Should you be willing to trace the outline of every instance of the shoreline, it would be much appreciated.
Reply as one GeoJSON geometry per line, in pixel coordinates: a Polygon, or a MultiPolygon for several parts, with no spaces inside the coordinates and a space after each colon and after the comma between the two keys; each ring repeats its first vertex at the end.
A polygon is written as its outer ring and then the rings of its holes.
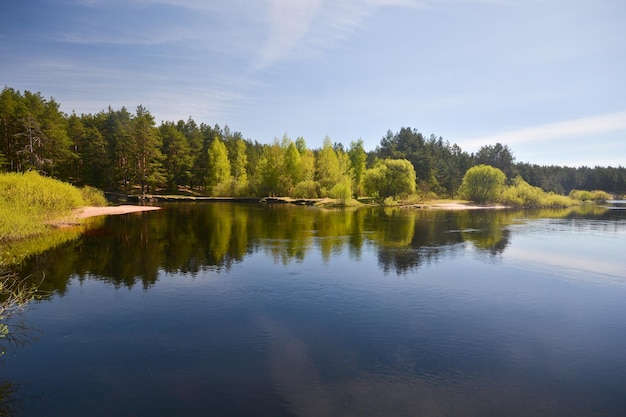
{"type": "MultiPolygon", "coordinates": [[[[443,210],[448,211],[471,210],[498,210],[507,209],[511,207],[498,204],[478,204],[464,201],[446,200],[439,202],[433,200],[421,203],[411,204],[400,204],[396,207],[411,209],[426,210],[443,210]]],[[[86,206],[75,210],[75,218],[82,219],[99,216],[112,215],[118,215],[150,211],[161,210],[160,206],[132,205],[121,205],[119,206],[107,206],[103,207],[95,206],[86,206]]],[[[256,203],[265,204],[288,204],[318,206],[322,207],[329,199],[297,199],[285,197],[266,197],[256,201],[256,203]]],[[[253,199],[223,198],[191,199],[171,199],[168,201],[221,202],[244,202],[249,203],[253,199]]],[[[167,201],[164,198],[159,201],[167,201]]]]}
{"type": "MultiPolygon", "coordinates": [[[[420,203],[408,204],[400,204],[396,207],[402,208],[422,210],[440,210],[449,211],[472,210],[500,210],[512,208],[511,207],[499,204],[479,204],[461,200],[432,200],[420,203]]],[[[162,208],[158,206],[124,204],[117,206],[87,206],[75,209],[73,217],[78,220],[93,217],[111,215],[119,215],[159,210],[162,208]]],[[[265,197],[254,201],[260,204],[288,204],[318,206],[322,207],[330,199],[298,199],[286,197],[265,197]]],[[[191,198],[164,198],[160,197],[153,199],[153,201],[206,202],[239,202],[250,203],[254,199],[248,198],[218,198],[210,197],[205,199],[191,198]]]]}
{"type": "Polygon", "coordinates": [[[420,209],[441,210],[455,211],[462,210],[499,210],[511,208],[500,204],[482,204],[468,203],[456,201],[450,202],[440,202],[442,203],[433,202],[413,205],[407,207],[420,209]]]}
{"type": "Polygon", "coordinates": [[[120,205],[122,206],[105,206],[101,207],[95,206],[87,206],[76,209],[75,213],[76,219],[82,219],[99,216],[110,215],[118,215],[151,211],[160,210],[162,207],[152,206],[120,205]]]}

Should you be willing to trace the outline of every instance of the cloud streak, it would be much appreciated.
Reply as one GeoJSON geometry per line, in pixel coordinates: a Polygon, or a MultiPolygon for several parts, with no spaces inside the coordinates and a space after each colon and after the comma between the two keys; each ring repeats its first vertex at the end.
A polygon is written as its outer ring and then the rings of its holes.
{"type": "Polygon", "coordinates": [[[509,131],[463,140],[462,141],[465,145],[472,146],[477,146],[499,142],[510,145],[560,139],[615,131],[626,130],[626,111],[597,116],[581,118],[509,131]]]}
{"type": "Polygon", "coordinates": [[[372,15],[382,7],[415,7],[425,3],[423,1],[407,0],[304,0],[297,1],[286,0],[268,0],[265,16],[268,29],[256,63],[256,68],[266,68],[287,57],[293,53],[297,56],[310,56],[334,46],[336,42],[359,27],[363,20],[372,15]]]}
{"type": "Polygon", "coordinates": [[[264,67],[288,53],[307,34],[312,23],[323,4],[323,0],[305,0],[301,1],[281,0],[270,0],[267,12],[267,17],[269,28],[269,32],[265,41],[260,51],[258,66],[264,67]]]}

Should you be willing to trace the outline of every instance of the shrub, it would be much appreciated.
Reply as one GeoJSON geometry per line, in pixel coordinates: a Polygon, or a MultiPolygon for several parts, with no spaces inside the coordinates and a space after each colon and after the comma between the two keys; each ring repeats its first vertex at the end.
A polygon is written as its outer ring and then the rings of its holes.
{"type": "Polygon", "coordinates": [[[228,179],[215,185],[211,187],[211,195],[217,197],[228,197],[232,196],[231,180],[229,179],[228,179]]]}
{"type": "Polygon", "coordinates": [[[503,190],[506,179],[506,175],[499,169],[488,165],[477,165],[467,170],[463,178],[459,191],[459,195],[461,198],[480,203],[494,202],[498,201],[503,190]]]}
{"type": "Polygon", "coordinates": [[[574,189],[568,194],[571,198],[582,201],[590,201],[601,202],[612,199],[611,195],[604,191],[598,190],[590,191],[582,190],[578,190],[574,189]]]}
{"type": "Polygon", "coordinates": [[[329,195],[333,198],[340,200],[341,203],[344,203],[352,198],[352,194],[351,181],[348,179],[335,184],[332,188],[329,195]]]}
{"type": "Polygon", "coordinates": [[[307,181],[303,181],[296,184],[294,191],[294,197],[303,198],[317,198],[318,195],[317,190],[317,183],[311,179],[307,181]]]}
{"type": "Polygon", "coordinates": [[[571,198],[551,192],[548,193],[539,187],[532,186],[518,176],[513,181],[512,185],[504,189],[500,198],[501,203],[508,206],[517,207],[540,208],[540,207],[551,208],[569,207],[576,204],[571,198]]]}
{"type": "Polygon", "coordinates": [[[408,160],[402,159],[386,159],[378,162],[374,168],[366,170],[362,179],[362,186],[366,194],[372,197],[397,197],[410,195],[416,193],[416,175],[413,165],[408,160]]]}

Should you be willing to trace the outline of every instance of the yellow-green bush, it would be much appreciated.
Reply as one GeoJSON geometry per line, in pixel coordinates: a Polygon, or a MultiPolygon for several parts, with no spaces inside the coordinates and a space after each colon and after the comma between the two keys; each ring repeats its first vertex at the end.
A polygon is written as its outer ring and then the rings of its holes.
{"type": "Polygon", "coordinates": [[[582,201],[592,201],[601,202],[612,199],[611,195],[604,191],[598,190],[589,191],[583,190],[578,190],[574,189],[568,194],[571,198],[582,201]]]}
{"type": "Polygon", "coordinates": [[[341,203],[345,203],[352,198],[352,191],[351,184],[349,180],[343,180],[333,186],[330,192],[330,197],[340,200],[341,203]]]}
{"type": "Polygon", "coordinates": [[[88,186],[83,186],[80,190],[84,205],[95,206],[105,206],[108,204],[105,197],[103,192],[96,188],[88,186]]]}
{"type": "Polygon", "coordinates": [[[482,203],[497,202],[502,193],[506,179],[506,175],[500,169],[487,165],[482,164],[474,166],[467,170],[464,176],[458,192],[459,197],[478,203],[482,203]]]}
{"type": "Polygon", "coordinates": [[[542,208],[554,208],[569,207],[577,203],[574,200],[566,196],[556,194],[552,192],[546,192],[539,187],[532,186],[526,182],[520,177],[513,178],[513,185],[504,188],[500,198],[500,203],[505,205],[515,207],[542,208]]]}
{"type": "Polygon", "coordinates": [[[318,198],[317,186],[318,186],[316,182],[312,180],[306,180],[308,181],[303,181],[296,184],[295,188],[293,193],[295,197],[300,198],[318,198]]]}

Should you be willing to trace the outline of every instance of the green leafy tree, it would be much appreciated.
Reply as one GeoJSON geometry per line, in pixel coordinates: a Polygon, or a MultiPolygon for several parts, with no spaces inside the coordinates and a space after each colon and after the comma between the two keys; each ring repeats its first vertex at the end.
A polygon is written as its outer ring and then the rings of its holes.
{"type": "Polygon", "coordinates": [[[291,190],[294,186],[303,180],[302,169],[302,158],[295,144],[290,140],[285,150],[284,163],[284,173],[285,179],[288,183],[291,190]]]}
{"type": "Polygon", "coordinates": [[[342,179],[342,174],[340,167],[339,160],[328,135],[324,140],[322,149],[318,152],[316,160],[316,172],[315,177],[320,186],[321,194],[323,197],[327,197],[332,187],[342,179]]]}
{"type": "Polygon", "coordinates": [[[345,204],[348,201],[352,199],[352,183],[349,178],[345,178],[344,180],[339,182],[334,185],[330,192],[330,196],[338,200],[341,204],[345,204]]]}
{"type": "Polygon", "coordinates": [[[506,175],[500,169],[487,165],[478,165],[469,169],[464,176],[459,191],[459,197],[479,203],[497,202],[504,188],[506,180],[506,175]]]}
{"type": "Polygon", "coordinates": [[[228,152],[224,144],[217,135],[216,135],[208,150],[208,174],[206,183],[212,195],[223,195],[229,191],[227,191],[230,185],[231,175],[231,166],[228,157],[228,152]]]}
{"type": "Polygon", "coordinates": [[[361,181],[366,169],[366,164],[367,156],[363,145],[363,141],[364,140],[360,139],[355,142],[351,142],[350,147],[348,153],[350,159],[352,176],[353,184],[353,188],[359,195],[360,193],[359,189],[361,181]]]}
{"type": "Polygon", "coordinates": [[[305,140],[303,137],[298,137],[295,142],[296,147],[301,157],[301,181],[308,181],[313,182],[315,177],[315,155],[311,149],[307,148],[305,140]]]}
{"type": "Polygon", "coordinates": [[[285,190],[284,184],[280,181],[283,175],[284,157],[284,152],[277,140],[270,146],[265,146],[262,154],[258,161],[256,171],[255,179],[257,194],[264,195],[274,196],[283,194],[285,190]]]}
{"type": "Polygon", "coordinates": [[[298,137],[295,142],[295,147],[299,154],[299,161],[297,157],[293,156],[294,159],[298,160],[299,168],[298,167],[299,174],[297,178],[298,180],[293,190],[293,196],[301,198],[314,198],[318,197],[318,192],[319,184],[314,180],[315,176],[315,155],[311,149],[308,149],[304,137],[298,137]]]}
{"type": "Polygon", "coordinates": [[[300,154],[302,155],[308,150],[305,139],[302,137],[298,137],[295,142],[295,145],[300,154]]]}
{"type": "Polygon", "coordinates": [[[416,180],[415,171],[410,161],[402,159],[386,159],[378,162],[372,169],[366,170],[363,176],[362,183],[363,189],[368,195],[382,198],[407,196],[416,193],[416,180]]]}
{"type": "Polygon", "coordinates": [[[235,153],[232,159],[231,166],[234,184],[233,185],[233,194],[239,196],[244,195],[248,188],[248,180],[247,167],[248,163],[246,142],[240,138],[236,140],[235,153]]]}

